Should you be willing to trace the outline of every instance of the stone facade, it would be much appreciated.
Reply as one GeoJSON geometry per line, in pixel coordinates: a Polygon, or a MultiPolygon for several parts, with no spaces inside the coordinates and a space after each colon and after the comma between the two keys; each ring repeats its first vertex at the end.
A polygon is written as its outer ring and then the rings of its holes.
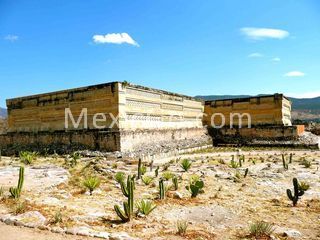
{"type": "Polygon", "coordinates": [[[98,85],[11,99],[7,100],[8,116],[8,134],[0,139],[0,145],[29,144],[34,146],[51,145],[79,145],[92,149],[112,151],[129,151],[138,146],[154,144],[160,141],[165,141],[202,138],[206,133],[202,125],[204,106],[203,102],[187,96],[121,82],[114,82],[98,85]],[[69,109],[73,116],[67,115],[67,126],[65,122],[66,114],[65,109],[69,109]],[[94,119],[100,120],[94,125],[94,119]],[[79,124],[76,128],[75,125],[79,120],[79,124]]]}
{"type": "MultiPolygon", "coordinates": [[[[127,82],[113,82],[103,84],[30,96],[11,99],[7,99],[8,117],[8,133],[0,136],[0,150],[16,146],[25,146],[36,149],[50,148],[65,151],[77,149],[84,149],[110,151],[128,151],[146,149],[154,149],[174,143],[174,146],[189,146],[190,141],[198,145],[224,141],[228,139],[235,142],[237,140],[266,138],[283,139],[296,139],[304,130],[295,126],[291,127],[291,102],[281,94],[240,99],[208,101],[204,102],[188,96],[126,83],[127,82]],[[230,117],[231,113],[250,114],[252,128],[248,128],[248,121],[243,117],[242,129],[238,128],[240,118],[234,118],[234,128],[230,128],[230,117]],[[216,112],[225,117],[225,126],[220,129],[213,129],[210,124],[211,118],[216,112]],[[208,130],[211,137],[209,139],[208,130]]],[[[216,126],[222,124],[220,116],[213,118],[216,126]]]]}
{"type": "Polygon", "coordinates": [[[223,124],[222,115],[225,120],[224,126],[231,126],[231,119],[233,122],[233,126],[239,126],[239,116],[230,117],[234,114],[240,114],[244,117],[241,117],[242,121],[241,123],[242,127],[248,127],[249,120],[246,114],[250,115],[251,121],[251,126],[262,126],[260,125],[268,126],[291,126],[291,101],[281,94],[274,94],[276,95],[260,96],[247,98],[231,99],[208,101],[205,102],[205,108],[204,125],[211,126],[211,125],[218,126],[222,126],[223,124]]]}

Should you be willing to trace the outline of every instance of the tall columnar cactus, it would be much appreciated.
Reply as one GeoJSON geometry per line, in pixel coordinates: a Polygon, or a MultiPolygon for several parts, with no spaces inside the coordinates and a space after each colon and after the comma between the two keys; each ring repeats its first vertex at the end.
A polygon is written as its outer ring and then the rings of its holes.
{"type": "Polygon", "coordinates": [[[114,208],[117,214],[121,219],[121,220],[125,222],[130,221],[131,217],[133,216],[134,196],[134,177],[128,176],[127,180],[127,184],[126,184],[123,182],[121,182],[121,188],[122,192],[127,198],[127,202],[123,202],[123,207],[124,211],[118,206],[120,205],[115,205],[114,208]]]}
{"type": "Polygon", "coordinates": [[[284,154],[282,154],[282,158],[283,168],[286,170],[288,170],[288,164],[286,162],[284,154]]]}
{"type": "Polygon", "coordinates": [[[239,159],[239,167],[242,167],[242,160],[240,156],[239,159]]]}
{"type": "Polygon", "coordinates": [[[299,188],[299,184],[297,178],[293,178],[294,194],[293,196],[292,193],[290,189],[287,189],[287,195],[289,199],[293,202],[293,206],[297,206],[296,205],[299,199],[299,197],[303,195],[304,193],[304,191],[300,189],[299,188]]]}
{"type": "Polygon", "coordinates": [[[159,171],[159,166],[157,166],[157,168],[155,170],[155,177],[158,177],[159,171]]]}
{"type": "Polygon", "coordinates": [[[247,175],[249,171],[249,170],[247,167],[245,170],[244,177],[245,179],[247,175]]]}
{"type": "Polygon", "coordinates": [[[291,164],[293,159],[293,155],[294,154],[290,153],[289,158],[289,163],[291,164]]]}
{"type": "Polygon", "coordinates": [[[173,184],[175,192],[176,191],[178,190],[178,180],[177,176],[174,176],[172,179],[173,184]]]}
{"type": "Polygon", "coordinates": [[[160,199],[165,199],[165,191],[164,180],[162,179],[160,179],[159,184],[159,195],[160,199]]]}
{"type": "Polygon", "coordinates": [[[137,179],[141,179],[142,173],[141,169],[142,171],[142,163],[141,158],[139,158],[138,167],[138,174],[137,179]]]}
{"type": "Polygon", "coordinates": [[[22,165],[19,170],[19,176],[18,183],[17,187],[10,187],[9,191],[12,197],[16,199],[18,199],[20,197],[24,181],[24,168],[22,165]]]}

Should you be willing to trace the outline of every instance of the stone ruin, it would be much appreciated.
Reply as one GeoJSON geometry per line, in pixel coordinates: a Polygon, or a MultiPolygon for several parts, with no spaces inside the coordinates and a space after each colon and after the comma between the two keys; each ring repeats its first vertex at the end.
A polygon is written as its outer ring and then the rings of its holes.
{"type": "Polygon", "coordinates": [[[122,82],[111,82],[104,84],[16,98],[7,100],[8,118],[8,130],[6,134],[0,135],[0,148],[6,150],[21,146],[32,149],[46,148],[64,151],[75,149],[83,149],[105,151],[115,151],[128,152],[159,145],[161,147],[175,143],[174,148],[197,146],[212,144],[226,143],[247,144],[257,139],[280,140],[294,140],[304,133],[304,126],[291,126],[291,102],[281,94],[229,100],[204,101],[183,95],[122,82]],[[251,128],[248,127],[248,121],[241,116],[233,122],[234,127],[230,127],[230,113],[249,113],[251,117],[251,128]],[[214,115],[222,115],[227,119],[223,127],[215,128],[211,125],[221,125],[220,117],[214,115]],[[241,120],[243,125],[238,127],[241,120]]]}

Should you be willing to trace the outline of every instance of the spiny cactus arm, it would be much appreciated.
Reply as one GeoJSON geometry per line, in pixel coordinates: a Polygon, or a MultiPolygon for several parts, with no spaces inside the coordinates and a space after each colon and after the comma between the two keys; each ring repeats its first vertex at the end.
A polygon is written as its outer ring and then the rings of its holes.
{"type": "Polygon", "coordinates": [[[21,192],[23,186],[24,180],[24,167],[22,167],[24,166],[20,167],[19,174],[18,186],[18,190],[21,192]]]}
{"type": "Polygon", "coordinates": [[[121,189],[124,196],[128,197],[129,193],[128,192],[128,188],[123,181],[121,182],[120,183],[121,189]]]}
{"type": "Polygon", "coordinates": [[[132,179],[130,182],[129,180],[128,191],[128,198],[129,212],[128,216],[130,217],[133,213],[134,197],[134,183],[132,179]]]}
{"type": "Polygon", "coordinates": [[[164,199],[165,197],[165,191],[164,186],[163,179],[160,179],[159,184],[160,198],[160,199],[164,199]]]}
{"type": "Polygon", "coordinates": [[[138,174],[137,179],[141,179],[141,175],[142,175],[141,169],[142,165],[141,158],[139,158],[138,167],[138,174]]]}
{"type": "MultiPolygon", "coordinates": [[[[126,213],[121,210],[119,206],[120,205],[116,205],[115,204],[114,209],[119,217],[120,217],[122,221],[126,222],[129,221],[129,218],[126,213]]],[[[126,209],[125,206],[124,208],[126,209]]]]}
{"type": "Polygon", "coordinates": [[[292,201],[294,200],[294,198],[290,189],[287,189],[287,194],[288,198],[292,201]]]}

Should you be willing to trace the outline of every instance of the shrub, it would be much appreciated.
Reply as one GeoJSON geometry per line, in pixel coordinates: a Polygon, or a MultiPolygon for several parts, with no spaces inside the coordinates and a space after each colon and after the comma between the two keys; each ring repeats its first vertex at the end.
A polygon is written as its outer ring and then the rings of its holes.
{"type": "Polygon", "coordinates": [[[225,163],[226,162],[222,159],[219,159],[218,161],[219,163],[224,165],[225,163]]]}
{"type": "Polygon", "coordinates": [[[299,183],[299,190],[306,191],[310,188],[310,185],[307,183],[302,181],[302,182],[299,183]]]}
{"type": "Polygon", "coordinates": [[[53,224],[62,223],[63,221],[62,213],[59,211],[57,211],[54,216],[52,221],[50,222],[53,224]]]}
{"type": "Polygon", "coordinates": [[[38,155],[38,153],[36,152],[23,151],[19,153],[19,156],[21,160],[24,164],[28,165],[32,164],[35,159],[36,161],[36,159],[38,155]]]}
{"type": "Polygon", "coordinates": [[[192,183],[196,182],[200,180],[200,177],[198,175],[194,174],[190,176],[189,181],[191,183],[192,183]]]}
{"type": "Polygon", "coordinates": [[[4,189],[1,185],[0,190],[0,199],[4,194],[4,189]]]}
{"type": "Polygon", "coordinates": [[[26,211],[27,207],[25,202],[18,202],[14,207],[13,213],[16,215],[24,213],[26,211]]]}
{"type": "Polygon", "coordinates": [[[117,172],[114,177],[115,181],[119,183],[119,184],[125,180],[125,174],[122,172],[117,172]]]}
{"type": "Polygon", "coordinates": [[[162,176],[163,178],[168,181],[169,180],[173,178],[174,174],[168,171],[164,172],[163,171],[162,176]]]}
{"type": "Polygon", "coordinates": [[[304,160],[300,163],[306,168],[310,168],[311,166],[311,161],[309,161],[305,159],[302,159],[304,160]]]}
{"type": "Polygon", "coordinates": [[[185,235],[187,230],[188,224],[186,221],[182,220],[176,222],[177,233],[182,236],[184,236],[185,235]]]}
{"type": "Polygon", "coordinates": [[[142,181],[145,185],[149,185],[153,180],[153,177],[147,175],[143,175],[145,176],[142,176],[142,181]]]}
{"type": "Polygon", "coordinates": [[[262,221],[258,221],[250,225],[249,228],[250,235],[256,237],[256,238],[261,237],[266,237],[271,235],[274,231],[274,227],[273,225],[262,221]]]}
{"type": "Polygon", "coordinates": [[[185,172],[187,172],[190,168],[192,164],[192,162],[187,159],[183,159],[181,162],[180,166],[182,167],[185,172]]]}
{"type": "Polygon", "coordinates": [[[145,215],[149,215],[151,211],[152,212],[156,207],[156,205],[154,205],[152,201],[148,200],[146,200],[142,199],[141,201],[136,204],[136,206],[138,210],[138,212],[145,215]]]}
{"type": "Polygon", "coordinates": [[[238,168],[239,166],[239,164],[235,161],[232,159],[230,163],[230,167],[233,168],[238,168]]]}
{"type": "Polygon", "coordinates": [[[85,179],[83,183],[84,187],[85,187],[89,190],[90,194],[91,196],[94,189],[95,190],[98,186],[99,188],[100,183],[100,179],[94,176],[90,176],[85,179]]]}

